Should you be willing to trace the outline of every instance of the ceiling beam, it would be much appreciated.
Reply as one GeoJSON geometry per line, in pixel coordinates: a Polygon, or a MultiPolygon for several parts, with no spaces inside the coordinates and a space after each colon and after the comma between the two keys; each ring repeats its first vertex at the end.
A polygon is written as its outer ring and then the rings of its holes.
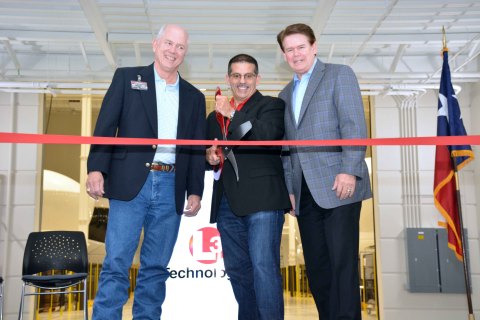
{"type": "Polygon", "coordinates": [[[355,61],[357,57],[361,54],[368,43],[376,33],[379,28],[386,18],[388,17],[399,0],[394,0],[389,4],[384,13],[379,19],[368,35],[360,46],[356,53],[353,56],[350,60],[349,65],[351,66],[355,61]]]}
{"type": "MultiPolygon", "coordinates": [[[[437,83],[441,75],[438,74],[432,77],[428,72],[397,72],[393,73],[385,72],[356,72],[357,77],[362,84],[370,83],[371,84],[381,82],[383,83],[390,82],[398,84],[402,83],[406,84],[421,81],[424,83],[437,83]]],[[[82,82],[87,81],[110,83],[113,71],[99,70],[92,71],[82,70],[76,70],[68,72],[64,70],[48,70],[49,78],[57,82],[62,81],[77,81],[82,82]]],[[[45,70],[23,70],[19,77],[15,69],[6,69],[4,72],[4,78],[11,82],[10,76],[14,78],[16,82],[20,83],[36,81],[44,81],[45,77],[45,70]]],[[[287,69],[280,73],[268,71],[261,71],[262,83],[280,82],[284,84],[288,83],[291,79],[291,72],[287,69]]],[[[189,78],[204,81],[210,80],[216,83],[225,76],[225,71],[219,70],[208,72],[203,72],[200,70],[189,74],[189,78]]],[[[480,72],[452,72],[452,79],[456,79],[456,81],[467,82],[471,83],[480,81],[480,72]]]]}
{"type": "MultiPolygon", "coordinates": [[[[480,39],[480,34],[477,34],[476,36],[467,43],[459,50],[456,53],[453,57],[449,57],[449,64],[472,44],[476,42],[477,42],[478,39],[480,39]]],[[[443,65],[442,65],[425,80],[424,82],[428,82],[429,81],[433,78],[435,77],[442,71],[443,65]]],[[[472,60],[468,59],[467,58],[467,62],[469,62],[472,60]]],[[[448,48],[448,44],[447,42],[447,46],[448,48]]],[[[463,64],[462,67],[464,66],[463,64]]]]}
{"type": "Polygon", "coordinates": [[[473,56],[475,51],[479,44],[479,42],[474,42],[476,43],[473,43],[471,48],[467,56],[469,58],[473,56]]]}
{"type": "Polygon", "coordinates": [[[317,7],[316,5],[316,10],[312,18],[311,27],[315,33],[317,38],[320,38],[324,31],[325,27],[334,8],[337,0],[318,0],[317,7]]]}
{"type": "Polygon", "coordinates": [[[98,7],[96,1],[92,0],[79,0],[80,5],[84,12],[86,18],[89,23],[102,50],[110,66],[114,69],[117,67],[116,60],[114,53],[108,41],[108,30],[105,22],[99,8],[98,7]]]}
{"type": "Polygon", "coordinates": [[[480,55],[480,50],[473,54],[466,59],[461,65],[454,68],[453,72],[456,72],[460,70],[469,63],[473,60],[478,56],[480,55]]]}
{"type": "Polygon", "coordinates": [[[326,62],[329,63],[331,60],[333,56],[333,53],[335,48],[335,44],[333,43],[330,45],[328,57],[326,62]]]}
{"type": "Polygon", "coordinates": [[[208,69],[212,69],[213,67],[213,56],[214,56],[213,52],[214,48],[213,50],[213,46],[214,45],[210,44],[208,46],[208,69]]]}
{"type": "Polygon", "coordinates": [[[152,18],[151,17],[149,8],[149,4],[148,0],[143,0],[143,5],[144,11],[147,21],[149,29],[151,33],[151,34],[153,38],[156,32],[153,28],[152,18]]]}
{"type": "MultiPolygon", "coordinates": [[[[230,11],[243,8],[245,9],[258,10],[264,9],[267,10],[271,10],[272,8],[277,9],[285,8],[290,9],[302,8],[311,6],[311,1],[270,1],[272,0],[264,1],[216,1],[218,0],[209,1],[188,0],[176,1],[164,0],[166,1],[155,0],[157,1],[150,1],[150,9],[153,10],[170,9],[193,10],[215,10],[226,9],[230,11]]],[[[113,2],[110,6],[114,6],[113,2]]]]}
{"type": "Polygon", "coordinates": [[[140,44],[136,42],[134,44],[134,48],[136,64],[138,66],[142,66],[142,57],[140,48],[140,44]]]}
{"type": "Polygon", "coordinates": [[[0,36],[0,40],[23,41],[48,42],[74,42],[78,41],[89,42],[93,42],[96,40],[93,34],[90,32],[58,31],[47,31],[25,30],[21,30],[3,29],[1,34],[8,34],[8,37],[4,37],[0,36]]]}
{"type": "MultiPolygon", "coordinates": [[[[108,83],[103,84],[79,83],[53,83],[49,82],[23,83],[16,83],[0,82],[0,92],[36,93],[64,94],[69,95],[75,94],[82,95],[104,95],[109,85],[108,83]]],[[[438,84],[421,84],[423,85],[414,84],[398,85],[386,83],[372,84],[364,84],[360,83],[360,87],[362,95],[374,95],[385,94],[386,87],[388,90],[388,95],[411,95],[433,89],[438,89],[438,84]]],[[[275,83],[265,84],[263,83],[258,86],[259,91],[279,91],[284,88],[285,83],[275,83]]],[[[207,94],[206,91],[212,91],[216,90],[218,84],[207,82],[197,81],[192,83],[195,87],[200,88],[207,94]]],[[[458,92],[462,87],[454,85],[455,92],[458,92]]]]}
{"type": "MultiPolygon", "coordinates": [[[[256,34],[254,38],[250,33],[246,32],[233,35],[229,32],[225,34],[214,34],[202,33],[198,34],[190,32],[190,46],[199,44],[202,45],[211,43],[220,45],[243,44],[278,45],[276,41],[276,35],[268,34],[256,34]]],[[[415,33],[401,32],[391,33],[387,33],[372,35],[371,34],[369,44],[393,44],[397,45],[405,43],[414,44],[434,44],[441,43],[441,33],[435,32],[415,33]]],[[[321,45],[335,43],[336,45],[345,44],[351,45],[354,44],[361,44],[365,42],[365,34],[346,33],[342,34],[327,34],[323,33],[320,40],[321,45]]],[[[147,33],[134,33],[112,32],[108,34],[110,43],[131,43],[135,41],[144,44],[151,44],[152,40],[151,34],[147,33]]],[[[454,41],[465,42],[479,33],[466,31],[464,32],[453,32],[448,34],[449,41],[454,41]]],[[[38,33],[37,37],[42,37],[41,33],[38,33]]],[[[37,40],[38,38],[32,39],[30,40],[37,40]]]]}
{"type": "Polygon", "coordinates": [[[83,42],[80,42],[79,44],[82,55],[87,69],[90,70],[91,70],[91,68],[86,51],[83,42]]]}
{"type": "Polygon", "coordinates": [[[395,72],[396,68],[397,68],[398,64],[403,56],[408,45],[406,44],[402,44],[400,45],[399,45],[395,56],[390,67],[389,71],[391,72],[395,72]]]}
{"type": "Polygon", "coordinates": [[[18,74],[20,73],[21,66],[17,57],[11,45],[9,40],[4,40],[3,42],[6,50],[16,69],[18,74]]]}

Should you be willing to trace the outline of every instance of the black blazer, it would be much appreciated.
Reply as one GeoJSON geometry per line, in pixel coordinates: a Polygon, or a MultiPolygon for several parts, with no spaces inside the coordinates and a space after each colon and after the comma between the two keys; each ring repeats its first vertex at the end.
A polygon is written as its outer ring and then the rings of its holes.
{"type": "MultiPolygon", "coordinates": [[[[93,136],[144,138],[158,138],[156,96],[153,64],[148,66],[138,67],[118,68],[113,77],[112,82],[104,98],[93,136]],[[139,75],[149,88],[145,90],[132,89],[131,81],[137,81],[139,75]]],[[[105,181],[105,197],[127,201],[133,199],[138,193],[145,182],[150,170],[149,165],[153,160],[156,150],[156,145],[92,145],[87,164],[88,172],[95,171],[102,171],[105,181]]],[[[202,196],[204,185],[205,161],[205,151],[204,146],[176,146],[175,198],[177,214],[181,214],[184,208],[185,194],[202,196]]],[[[179,109],[177,133],[177,139],[192,139],[201,140],[205,139],[205,118],[206,112],[204,95],[188,82],[179,78],[179,109]]]]}
{"type": "MultiPolygon", "coordinates": [[[[233,212],[238,216],[243,216],[260,211],[275,210],[287,210],[291,207],[287,189],[285,183],[281,157],[281,147],[263,146],[239,146],[233,148],[239,171],[239,181],[237,182],[235,172],[229,161],[225,161],[220,180],[214,182],[213,189],[210,223],[216,222],[217,213],[221,199],[224,193],[233,212]]],[[[258,90],[250,98],[240,111],[236,112],[229,127],[229,134],[235,130],[239,125],[247,121],[252,122],[252,130],[241,140],[282,140],[284,133],[284,102],[280,99],[262,95],[258,90]]],[[[220,127],[216,119],[215,112],[211,112],[207,119],[207,139],[223,139],[220,127]]]]}

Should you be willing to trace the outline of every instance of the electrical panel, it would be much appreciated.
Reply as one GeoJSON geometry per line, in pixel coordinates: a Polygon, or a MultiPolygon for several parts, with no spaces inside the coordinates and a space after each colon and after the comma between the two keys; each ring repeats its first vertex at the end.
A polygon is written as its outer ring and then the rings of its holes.
{"type": "MultiPolygon", "coordinates": [[[[457,259],[453,251],[448,247],[447,240],[447,233],[446,229],[427,228],[407,228],[406,233],[408,264],[408,271],[409,291],[414,292],[435,293],[433,292],[446,293],[465,293],[465,283],[463,263],[457,259]]],[[[464,229],[465,239],[468,239],[466,231],[464,229]]],[[[467,255],[467,264],[468,262],[468,253],[467,255]]],[[[469,252],[467,247],[466,253],[469,252]]]]}
{"type": "Polygon", "coordinates": [[[426,229],[408,228],[406,233],[407,239],[408,264],[409,288],[411,292],[440,292],[440,288],[438,264],[437,244],[436,233],[435,229],[426,229]]]}
{"type": "MultiPolygon", "coordinates": [[[[443,293],[465,293],[465,281],[463,265],[457,258],[453,250],[450,249],[447,245],[448,240],[447,235],[447,229],[438,229],[437,232],[439,247],[438,245],[440,270],[440,278],[441,288],[443,293]]],[[[468,241],[466,243],[467,262],[468,264],[468,241]]],[[[468,240],[466,229],[464,229],[464,238],[468,240]]]]}

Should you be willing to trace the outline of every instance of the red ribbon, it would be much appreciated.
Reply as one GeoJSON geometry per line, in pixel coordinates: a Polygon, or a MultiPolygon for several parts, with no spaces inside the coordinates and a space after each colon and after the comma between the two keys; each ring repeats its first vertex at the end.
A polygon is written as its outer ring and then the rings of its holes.
{"type": "MultiPolygon", "coordinates": [[[[264,141],[232,141],[228,140],[222,141],[222,145],[236,146],[240,145],[245,146],[384,146],[415,145],[480,145],[480,135],[470,135],[466,136],[439,136],[394,138],[345,139],[327,140],[286,140],[264,141]]],[[[98,137],[84,136],[41,134],[15,133],[8,132],[0,132],[0,143],[35,144],[88,144],[111,145],[153,145],[157,144],[164,145],[172,144],[177,145],[199,145],[210,146],[218,143],[218,140],[159,139],[147,138],[98,137]]]]}

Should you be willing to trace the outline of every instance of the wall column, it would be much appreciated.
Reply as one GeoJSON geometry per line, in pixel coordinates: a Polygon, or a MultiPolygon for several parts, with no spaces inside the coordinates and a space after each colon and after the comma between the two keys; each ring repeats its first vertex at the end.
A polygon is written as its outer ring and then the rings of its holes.
{"type": "MultiPolygon", "coordinates": [[[[90,199],[86,192],[86,186],[85,186],[87,175],[87,159],[90,147],[90,145],[82,144],[80,152],[80,170],[79,181],[80,185],[79,204],[79,211],[78,215],[79,221],[79,228],[88,236],[88,225],[91,215],[89,203],[90,199]]],[[[82,106],[81,129],[81,136],[92,136],[92,95],[82,95],[82,106]]]]}

